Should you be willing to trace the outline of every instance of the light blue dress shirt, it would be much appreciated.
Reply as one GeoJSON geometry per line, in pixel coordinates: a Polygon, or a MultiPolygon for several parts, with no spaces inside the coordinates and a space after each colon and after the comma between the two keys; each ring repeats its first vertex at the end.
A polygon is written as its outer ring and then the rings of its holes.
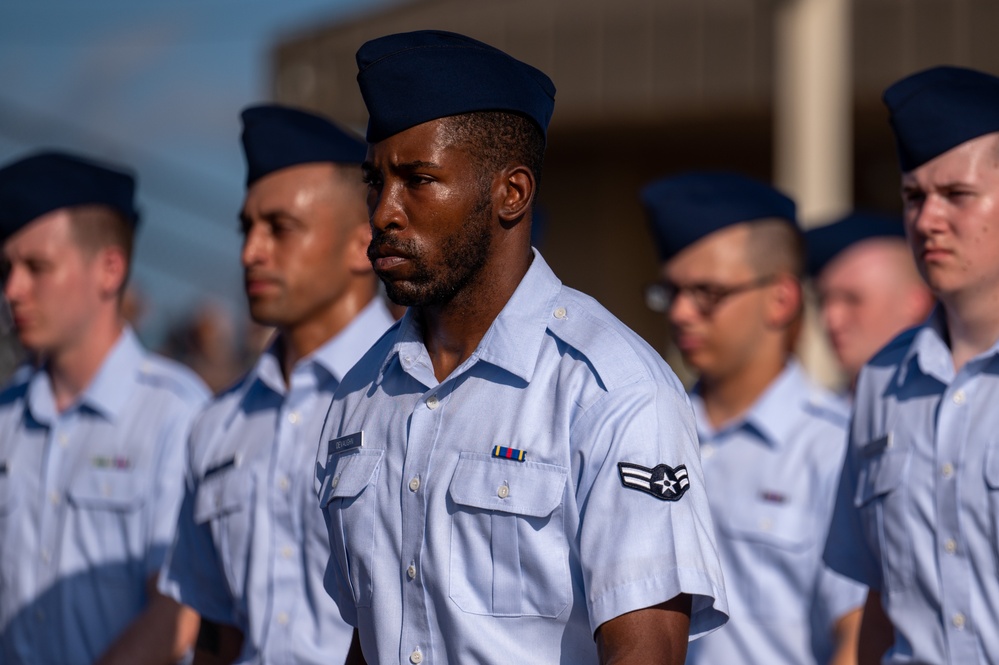
{"type": "Polygon", "coordinates": [[[685,592],[693,596],[691,631],[697,637],[723,624],[727,607],[699,461],[692,412],[681,385],[656,352],[588,296],[563,286],[536,251],[531,267],[472,355],[443,382],[437,382],[414,312],[410,312],[349,373],[337,391],[320,440],[317,490],[326,515],[332,552],[326,585],[347,621],[358,628],[367,664],[410,663],[417,665],[534,663],[584,665],[598,662],[592,634],[603,623],[622,614],[661,603],[685,592]]]}
{"type": "Polygon", "coordinates": [[[22,371],[0,395],[0,663],[90,665],[143,609],[147,601],[147,581],[158,572],[173,537],[183,490],[186,442],[194,416],[209,395],[206,388],[191,371],[143,350],[130,329],[126,329],[77,403],[58,413],[47,374],[43,371],[22,371]]]}
{"type": "Polygon", "coordinates": [[[239,663],[338,665],[344,661],[353,631],[343,622],[335,604],[324,591],[323,578],[329,556],[328,539],[322,515],[314,500],[315,448],[327,406],[340,379],[394,321],[380,298],[375,299],[342,331],[295,365],[286,388],[274,343],[240,384],[218,397],[199,418],[191,438],[189,484],[181,514],[177,538],[160,581],[160,591],[195,609],[209,619],[239,628],[245,637],[239,663]]]}
{"type": "Polygon", "coordinates": [[[802,665],[828,662],[834,645],[833,630],[836,619],[863,605],[867,588],[829,570],[821,559],[846,444],[848,412],[843,401],[812,384],[796,361],[791,361],[743,417],[715,431],[708,422],[701,399],[695,394],[692,399],[701,443],[701,456],[727,587],[731,618],[726,628],[691,645],[687,662],[695,665],[722,664],[802,665]]]}
{"type": "Polygon", "coordinates": [[[895,639],[884,663],[999,663],[999,400],[999,342],[955,372],[939,308],[925,325],[900,335],[872,360],[860,373],[849,445],[825,555],[829,565],[881,592],[882,605],[895,628],[895,639]]]}

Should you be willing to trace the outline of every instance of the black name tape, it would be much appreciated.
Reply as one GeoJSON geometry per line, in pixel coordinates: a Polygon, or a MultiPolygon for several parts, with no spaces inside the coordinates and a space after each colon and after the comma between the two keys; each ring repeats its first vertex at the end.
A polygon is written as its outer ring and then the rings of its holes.
{"type": "Polygon", "coordinates": [[[363,431],[355,433],[329,440],[328,447],[328,454],[334,454],[344,452],[353,449],[363,447],[363,431]]]}

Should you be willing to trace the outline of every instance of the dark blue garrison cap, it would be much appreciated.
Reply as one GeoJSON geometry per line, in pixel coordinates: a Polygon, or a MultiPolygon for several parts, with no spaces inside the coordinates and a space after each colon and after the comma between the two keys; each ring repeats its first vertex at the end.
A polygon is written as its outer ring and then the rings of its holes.
{"type": "Polygon", "coordinates": [[[478,111],[507,111],[521,114],[532,119],[545,134],[554,109],[555,85],[544,73],[486,44],[462,35],[440,31],[419,31],[391,35],[368,41],[356,53],[359,86],[369,113],[367,141],[375,143],[416,125],[442,117],[478,111]]]}
{"type": "Polygon", "coordinates": [[[0,168],[0,240],[5,240],[32,221],[50,212],[66,207],[91,204],[106,205],[118,211],[134,226],[139,220],[134,204],[135,179],[133,175],[115,166],[100,163],[84,157],[56,151],[44,151],[27,156],[0,168]]]}
{"type": "Polygon", "coordinates": [[[684,249],[713,232],[738,223],[768,219],[780,219],[796,227],[795,205],[792,200],[768,185],[744,176],[732,173],[688,173],[658,180],[645,187],[641,196],[659,252],[661,261],[667,261],[684,249]]]}
{"type": "Polygon", "coordinates": [[[367,146],[361,139],[342,129],[323,117],[298,109],[276,105],[260,105],[247,108],[241,114],[243,124],[242,143],[248,167],[246,183],[247,188],[257,180],[273,172],[299,164],[325,162],[359,164],[364,161],[367,146]]]}
{"type": "Polygon", "coordinates": [[[890,112],[890,122],[894,130],[901,169],[908,172],[964,142],[999,130],[999,78],[976,70],[956,67],[943,66],[926,70],[909,76],[895,83],[884,91],[883,99],[890,112]]]}
{"type": "Polygon", "coordinates": [[[905,234],[901,218],[884,214],[860,211],[856,211],[832,223],[804,231],[807,251],[807,270],[810,275],[817,276],[829,262],[843,251],[856,243],[873,238],[904,238],[905,234]]]}

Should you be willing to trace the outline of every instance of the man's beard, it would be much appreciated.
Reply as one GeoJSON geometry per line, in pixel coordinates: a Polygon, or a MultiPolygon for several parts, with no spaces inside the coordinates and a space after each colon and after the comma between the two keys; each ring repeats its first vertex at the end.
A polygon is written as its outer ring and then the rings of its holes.
{"type": "Polygon", "coordinates": [[[407,279],[394,281],[387,276],[379,275],[385,285],[388,297],[397,305],[422,307],[443,305],[448,303],[467,286],[486,264],[492,239],[492,218],[491,201],[487,193],[475,206],[458,233],[443,239],[438,252],[440,263],[436,265],[428,264],[426,256],[428,252],[412,240],[395,240],[390,233],[374,230],[368,253],[371,258],[375,247],[392,248],[408,258],[414,270],[407,279]]]}

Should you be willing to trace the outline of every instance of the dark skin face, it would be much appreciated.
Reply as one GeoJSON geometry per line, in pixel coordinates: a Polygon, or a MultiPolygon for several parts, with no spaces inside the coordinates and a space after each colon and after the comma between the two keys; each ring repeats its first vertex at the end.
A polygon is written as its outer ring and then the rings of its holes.
{"type": "Polygon", "coordinates": [[[363,171],[369,185],[368,204],[372,233],[368,256],[394,302],[415,306],[423,322],[425,341],[439,379],[443,379],[471,354],[528,269],[532,257],[529,236],[529,210],[536,181],[528,168],[514,165],[493,173],[486,172],[467,146],[454,144],[439,119],[406,130],[371,146],[363,171]]]}

